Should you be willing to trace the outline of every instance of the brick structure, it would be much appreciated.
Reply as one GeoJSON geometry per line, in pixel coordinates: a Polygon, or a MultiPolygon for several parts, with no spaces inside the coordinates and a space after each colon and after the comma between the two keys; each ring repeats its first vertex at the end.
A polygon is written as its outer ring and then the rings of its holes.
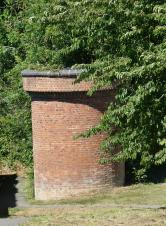
{"type": "Polygon", "coordinates": [[[99,146],[105,135],[97,135],[90,138],[82,139],[84,138],[74,139],[74,136],[98,124],[102,115],[108,104],[112,100],[114,95],[113,90],[101,90],[91,97],[86,95],[92,84],[89,82],[74,83],[75,78],[79,72],[74,70],[63,70],[56,73],[48,72],[22,71],[24,90],[28,92],[32,98],[32,117],[33,139],[34,166],[35,184],[35,199],[42,200],[59,199],[101,188],[112,185],[122,185],[124,180],[124,164],[101,165],[98,163],[99,157],[99,146]]]}

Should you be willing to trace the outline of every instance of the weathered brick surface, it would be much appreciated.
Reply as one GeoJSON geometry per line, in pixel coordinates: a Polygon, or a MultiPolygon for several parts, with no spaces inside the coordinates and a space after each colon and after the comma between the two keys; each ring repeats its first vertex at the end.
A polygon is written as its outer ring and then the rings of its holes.
{"type": "MultiPolygon", "coordinates": [[[[98,124],[99,120],[111,99],[113,98],[114,94],[110,91],[100,91],[92,97],[87,97],[86,92],[82,92],[84,87],[83,82],[80,86],[81,88],[78,92],[78,85],[75,89],[73,83],[70,87],[71,82],[71,78],[47,78],[42,78],[42,84],[41,82],[41,78],[35,78],[35,85],[33,85],[34,78],[24,78],[24,89],[30,92],[32,96],[32,114],[33,136],[34,165],[35,175],[35,195],[36,199],[42,200],[57,199],[67,197],[74,194],[77,194],[110,185],[122,185],[124,178],[124,168],[123,164],[116,164],[104,166],[98,163],[99,157],[99,146],[104,137],[103,134],[94,136],[86,139],[80,138],[75,140],[74,136],[98,124]],[[43,82],[46,79],[46,83],[43,82]]],[[[87,89],[88,83],[85,89],[87,89]]]]}
{"type": "Polygon", "coordinates": [[[92,85],[91,83],[87,82],[83,82],[74,84],[75,79],[73,78],[57,78],[51,77],[53,78],[45,77],[34,77],[28,78],[24,78],[23,83],[24,89],[27,91],[33,91],[35,90],[37,92],[66,92],[75,90],[76,91],[86,91],[90,89],[92,85]]]}

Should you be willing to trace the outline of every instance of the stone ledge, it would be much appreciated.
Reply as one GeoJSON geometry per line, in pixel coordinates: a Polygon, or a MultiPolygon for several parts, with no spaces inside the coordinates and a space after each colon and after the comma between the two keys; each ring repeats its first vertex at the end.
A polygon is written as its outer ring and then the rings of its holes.
{"type": "Polygon", "coordinates": [[[68,77],[66,78],[72,77],[76,78],[79,74],[83,72],[84,70],[69,69],[65,69],[53,72],[54,71],[41,71],[31,70],[25,69],[27,70],[23,70],[21,74],[22,74],[22,77],[68,77]]]}
{"type": "Polygon", "coordinates": [[[30,92],[62,92],[60,93],[67,92],[78,92],[87,91],[91,89],[92,87],[92,82],[88,81],[89,82],[84,81],[78,82],[80,83],[75,83],[76,78],[83,70],[64,69],[56,72],[46,71],[40,71],[26,70],[22,71],[23,81],[23,86],[25,91],[30,92]]]}

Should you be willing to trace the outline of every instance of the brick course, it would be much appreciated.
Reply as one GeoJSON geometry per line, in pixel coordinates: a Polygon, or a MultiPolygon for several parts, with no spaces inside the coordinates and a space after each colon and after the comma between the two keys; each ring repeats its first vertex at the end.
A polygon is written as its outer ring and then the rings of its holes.
{"type": "Polygon", "coordinates": [[[96,189],[111,185],[122,185],[124,180],[124,164],[101,165],[98,163],[99,157],[99,147],[101,142],[105,136],[104,134],[96,135],[89,138],[84,138],[74,139],[74,136],[98,124],[103,113],[111,100],[113,100],[114,94],[113,90],[105,90],[99,91],[91,97],[87,97],[86,92],[91,86],[91,84],[87,82],[82,82],[79,84],[73,84],[73,77],[48,77],[32,76],[23,78],[24,89],[32,96],[32,116],[33,138],[34,167],[35,181],[35,199],[42,200],[59,199],[96,189]]]}

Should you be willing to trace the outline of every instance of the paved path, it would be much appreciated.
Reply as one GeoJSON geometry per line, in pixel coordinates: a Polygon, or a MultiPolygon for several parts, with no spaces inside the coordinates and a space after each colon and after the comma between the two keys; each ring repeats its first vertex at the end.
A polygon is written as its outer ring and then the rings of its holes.
{"type": "Polygon", "coordinates": [[[149,205],[131,204],[126,205],[116,204],[104,204],[100,203],[102,204],[85,204],[87,205],[79,204],[56,204],[48,205],[50,204],[39,205],[35,205],[33,204],[29,206],[23,206],[20,208],[27,209],[36,209],[34,208],[41,209],[52,209],[50,208],[57,209],[62,209],[71,207],[74,208],[83,207],[87,206],[87,207],[104,208],[121,208],[142,209],[166,209],[166,206],[164,205],[149,205]]]}
{"type": "Polygon", "coordinates": [[[0,219],[0,226],[18,226],[23,223],[27,221],[28,219],[24,217],[13,217],[11,218],[6,218],[0,219]]]}
{"type": "Polygon", "coordinates": [[[32,205],[30,204],[26,201],[26,200],[22,191],[23,190],[22,186],[24,183],[24,178],[18,177],[17,178],[17,186],[16,184],[17,193],[15,195],[16,203],[16,207],[29,207],[32,205]]]}

